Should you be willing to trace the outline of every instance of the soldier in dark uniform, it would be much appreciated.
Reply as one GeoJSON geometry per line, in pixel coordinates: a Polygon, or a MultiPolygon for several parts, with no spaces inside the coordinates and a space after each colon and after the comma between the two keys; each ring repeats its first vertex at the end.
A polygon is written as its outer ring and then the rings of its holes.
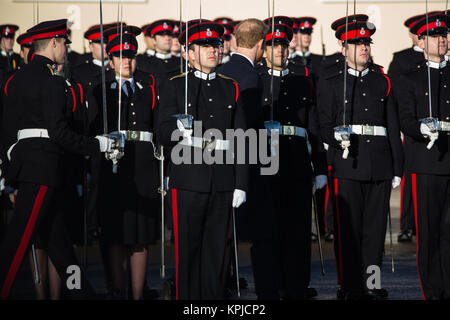
{"type": "Polygon", "coordinates": [[[198,165],[190,155],[200,151],[216,157],[225,156],[230,150],[230,141],[225,138],[225,129],[245,129],[245,120],[237,83],[231,79],[214,72],[218,59],[220,41],[223,34],[223,27],[218,24],[209,22],[196,24],[188,23],[189,42],[185,43],[185,29],[178,39],[185,46],[191,69],[188,75],[188,88],[187,113],[193,116],[195,121],[201,121],[202,128],[195,122],[193,129],[179,119],[185,112],[185,73],[168,80],[166,91],[173,94],[161,96],[157,135],[163,145],[168,147],[179,148],[177,152],[173,149],[171,158],[169,184],[171,197],[174,226],[176,262],[176,299],[222,299],[224,292],[224,278],[226,274],[224,267],[227,245],[230,235],[232,207],[239,207],[245,200],[247,185],[247,166],[243,164],[233,164],[219,163],[207,164],[202,158],[198,165]],[[189,158],[190,164],[177,161],[174,157],[181,154],[189,158]],[[174,131],[184,138],[177,144],[171,138],[174,131]],[[222,137],[215,137],[209,129],[215,129],[221,131],[222,137]],[[191,135],[198,130],[209,138],[191,135]]]}
{"type": "Polygon", "coordinates": [[[413,160],[406,168],[412,180],[412,190],[416,227],[417,257],[419,276],[423,295],[423,299],[450,299],[450,259],[449,255],[450,219],[448,207],[450,199],[450,155],[449,151],[450,143],[450,93],[448,89],[450,76],[450,68],[445,60],[444,56],[448,48],[447,34],[450,20],[445,14],[428,15],[428,25],[426,16],[420,20],[411,28],[411,32],[416,34],[419,39],[418,46],[425,51],[425,57],[428,61],[421,64],[413,70],[400,76],[397,95],[401,127],[402,131],[411,142],[408,154],[413,160]],[[428,88],[428,71],[432,87],[428,88]],[[434,121],[435,128],[429,126],[429,121],[434,121]]]}
{"type": "Polygon", "coordinates": [[[352,22],[345,26],[340,27],[336,32],[336,37],[344,43],[342,54],[347,57],[348,68],[324,78],[319,87],[318,101],[319,115],[322,137],[329,147],[334,149],[332,164],[335,222],[335,240],[338,244],[338,277],[341,287],[337,295],[348,299],[357,298],[368,298],[379,299],[387,297],[385,289],[368,287],[367,280],[371,274],[370,266],[377,266],[381,268],[384,246],[391,188],[397,187],[401,181],[403,160],[398,118],[395,108],[388,104],[392,98],[391,83],[380,67],[369,62],[371,37],[375,30],[375,25],[365,22],[352,22]],[[346,77],[345,108],[343,107],[344,77],[343,71],[347,73],[346,77]]]}
{"type": "MultiPolygon", "coordinates": [[[[8,227],[5,239],[0,248],[0,299],[7,299],[24,256],[30,246],[46,227],[56,228],[55,237],[49,237],[48,248],[48,255],[53,262],[63,282],[67,284],[69,265],[78,266],[71,244],[64,238],[65,232],[55,214],[62,198],[59,193],[62,185],[62,155],[65,150],[77,153],[94,154],[101,152],[112,152],[115,140],[102,136],[93,138],[80,135],[71,130],[65,117],[66,101],[64,81],[62,77],[54,76],[54,64],[63,64],[66,52],[67,32],[67,19],[42,22],[27,31],[33,38],[36,55],[27,67],[11,76],[2,88],[3,96],[2,130],[7,131],[2,134],[3,141],[18,141],[10,146],[2,145],[3,150],[7,148],[11,160],[5,175],[7,183],[16,187],[18,191],[13,217],[8,227]]],[[[72,297],[92,297],[93,290],[80,270],[81,286],[67,291],[72,297]]]]}
{"type": "MultiPolygon", "coordinates": [[[[400,76],[417,68],[417,66],[423,62],[424,58],[423,50],[418,45],[418,37],[409,30],[409,35],[412,40],[413,46],[393,54],[393,59],[389,67],[388,74],[392,80],[394,87],[398,87],[398,83],[400,76]]],[[[400,206],[400,232],[398,235],[398,242],[411,241],[412,237],[415,232],[414,211],[412,196],[412,185],[411,176],[407,174],[403,176],[401,185],[400,206]]],[[[411,147],[412,140],[404,136],[403,142],[405,157],[405,172],[409,172],[408,167],[414,159],[408,154],[411,147]]],[[[410,30],[417,21],[424,17],[424,15],[418,15],[407,19],[403,24],[410,30]]],[[[398,102],[396,102],[396,107],[398,110],[398,102]]]]}
{"type": "Polygon", "coordinates": [[[150,23],[149,23],[142,26],[141,27],[142,32],[144,36],[144,41],[146,45],[146,50],[144,53],[136,55],[138,60],[144,59],[151,56],[154,56],[156,52],[155,51],[155,40],[153,36],[152,38],[148,32],[147,34],[147,28],[152,24],[150,23]]]}
{"type": "MultiPolygon", "coordinates": [[[[122,35],[105,31],[105,36],[109,38],[107,49],[111,66],[115,72],[115,79],[106,83],[107,117],[109,131],[122,131],[126,137],[124,156],[118,163],[117,173],[113,173],[111,162],[104,158],[101,158],[98,205],[99,209],[102,241],[108,248],[109,264],[112,280],[112,289],[108,298],[121,299],[126,297],[128,270],[130,270],[132,292],[128,296],[136,300],[143,299],[143,291],[147,265],[148,245],[155,242],[157,234],[157,226],[158,208],[157,193],[159,177],[158,172],[158,164],[154,154],[154,143],[153,135],[158,101],[154,77],[150,74],[136,71],[136,54],[138,47],[136,36],[142,32],[138,27],[125,26],[122,35]],[[120,110],[118,102],[121,89],[120,110]],[[129,257],[130,267],[125,266],[129,257]],[[120,111],[120,129],[118,123],[120,111]],[[122,53],[122,62],[119,58],[122,53]]],[[[98,85],[94,90],[94,96],[97,102],[96,115],[92,130],[94,135],[103,131],[102,86],[98,85]]]]}
{"type": "Polygon", "coordinates": [[[278,290],[282,291],[282,299],[303,299],[317,296],[317,291],[313,288],[309,288],[311,263],[311,240],[312,190],[322,189],[327,184],[325,154],[321,140],[316,108],[313,84],[311,78],[298,74],[286,67],[288,56],[288,47],[293,35],[293,31],[289,26],[282,24],[275,24],[273,34],[270,25],[266,40],[266,67],[259,69],[264,86],[262,101],[265,122],[268,131],[279,131],[279,149],[280,157],[278,174],[271,176],[267,176],[270,186],[273,203],[272,214],[273,252],[267,252],[267,263],[274,265],[273,276],[278,275],[278,290]],[[273,106],[271,94],[272,67],[273,65],[273,106]],[[274,46],[272,49],[272,37],[274,46]]]}
{"type": "Polygon", "coordinates": [[[170,51],[173,56],[178,58],[181,59],[181,46],[178,40],[178,37],[180,33],[180,21],[178,21],[174,20],[173,23],[174,23],[173,32],[172,42],[170,51]]]}
{"type": "Polygon", "coordinates": [[[223,45],[222,45],[220,54],[219,65],[227,63],[230,59],[231,58],[230,54],[231,52],[230,50],[232,35],[234,28],[232,24],[233,20],[231,18],[225,17],[219,17],[221,18],[217,18],[213,21],[220,24],[224,27],[223,41],[223,45]]]}
{"type": "Polygon", "coordinates": [[[161,78],[168,79],[173,76],[179,74],[180,70],[180,59],[172,55],[171,52],[174,24],[173,20],[164,19],[153,22],[146,28],[145,35],[153,38],[155,54],[150,56],[144,54],[137,57],[137,63],[138,69],[155,75],[158,81],[161,78]]]}
{"type": "Polygon", "coordinates": [[[33,43],[33,42],[32,38],[26,33],[22,33],[16,40],[17,42],[20,46],[20,51],[19,53],[24,63],[24,64],[28,64],[28,55],[33,43]]]}
{"type": "Polygon", "coordinates": [[[15,36],[15,32],[20,28],[16,25],[10,24],[0,25],[0,82],[4,79],[9,75],[17,70],[23,63],[23,61],[19,54],[15,53],[13,50],[15,36]]]}

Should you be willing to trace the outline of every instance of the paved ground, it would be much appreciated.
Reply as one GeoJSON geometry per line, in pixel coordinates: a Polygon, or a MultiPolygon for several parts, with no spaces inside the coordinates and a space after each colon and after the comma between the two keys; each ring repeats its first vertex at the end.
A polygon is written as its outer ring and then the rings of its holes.
{"type": "MultiPolygon", "coordinates": [[[[397,243],[397,233],[399,229],[399,193],[396,189],[393,194],[391,200],[395,264],[395,273],[391,272],[391,257],[389,247],[389,232],[386,238],[386,252],[382,272],[382,286],[388,290],[390,299],[399,300],[416,300],[421,299],[421,293],[416,264],[416,246],[415,241],[408,243],[397,243]]],[[[323,243],[326,275],[322,277],[317,244],[313,243],[312,250],[313,254],[311,286],[318,290],[319,296],[315,299],[322,300],[332,300],[336,298],[337,283],[336,270],[332,243],[323,243]]],[[[248,289],[241,292],[243,298],[250,300],[256,299],[249,255],[250,243],[240,243],[239,248],[240,275],[246,278],[249,284],[248,289]]],[[[31,275],[27,258],[24,263],[21,267],[13,291],[13,299],[33,299],[34,295],[31,275]]],[[[98,256],[98,248],[94,246],[89,249],[88,256],[88,267],[87,274],[97,292],[101,294],[105,291],[102,268],[98,256]]],[[[162,296],[162,281],[159,276],[160,258],[159,245],[155,245],[150,253],[148,280],[150,287],[158,290],[162,296]]],[[[168,276],[173,273],[173,246],[168,245],[166,249],[167,271],[168,276]]],[[[76,252],[81,253],[80,247],[76,252]]]]}

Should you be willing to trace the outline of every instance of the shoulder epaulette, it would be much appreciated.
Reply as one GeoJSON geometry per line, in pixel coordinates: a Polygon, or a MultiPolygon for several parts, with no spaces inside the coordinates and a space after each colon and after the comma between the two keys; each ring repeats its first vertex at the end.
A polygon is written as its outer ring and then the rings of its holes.
{"type": "Polygon", "coordinates": [[[218,73],[217,74],[218,76],[222,78],[230,80],[234,82],[236,82],[233,78],[225,76],[225,75],[218,73]]]}
{"type": "Polygon", "coordinates": [[[185,77],[186,75],[186,73],[183,73],[179,74],[175,76],[174,76],[168,80],[171,80],[169,81],[176,79],[176,78],[185,77]]]}

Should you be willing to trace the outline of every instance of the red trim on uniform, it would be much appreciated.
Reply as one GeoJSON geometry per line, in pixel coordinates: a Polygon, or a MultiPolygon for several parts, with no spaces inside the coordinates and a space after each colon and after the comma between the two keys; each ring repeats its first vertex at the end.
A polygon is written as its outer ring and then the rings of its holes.
{"type": "Polygon", "coordinates": [[[154,89],[155,80],[153,76],[154,75],[149,74],[149,75],[152,79],[153,80],[152,85],[149,86],[152,88],[152,95],[153,99],[152,104],[152,110],[154,109],[155,105],[156,98],[155,95],[155,87],[154,89]]]}
{"type": "Polygon", "coordinates": [[[307,67],[305,65],[304,69],[305,67],[305,74],[308,78],[309,74],[309,71],[307,67]]]}
{"type": "MultiPolygon", "coordinates": [[[[282,32],[275,32],[275,37],[273,37],[275,39],[287,39],[288,41],[288,37],[286,33],[282,32]]],[[[266,35],[266,39],[265,40],[266,42],[272,40],[272,33],[270,33],[266,35]]]]}
{"type": "Polygon", "coordinates": [[[340,40],[342,41],[346,41],[348,39],[350,40],[356,38],[370,38],[371,34],[370,30],[366,29],[363,29],[363,34],[362,32],[361,34],[362,30],[360,29],[356,30],[351,30],[346,33],[344,32],[341,36],[340,40]]]}
{"type": "Polygon", "coordinates": [[[84,100],[83,89],[81,84],[79,83],[77,83],[78,86],[80,90],[80,103],[83,104],[84,100]]]}
{"type": "Polygon", "coordinates": [[[75,112],[77,104],[76,103],[76,96],[73,88],[72,87],[68,88],[70,89],[72,94],[73,100],[73,107],[72,112],[75,112]]]}
{"type": "Polygon", "coordinates": [[[402,222],[401,224],[402,219],[403,203],[404,186],[405,178],[405,173],[402,178],[400,188],[401,186],[400,193],[400,214],[399,219],[400,223],[399,226],[399,230],[402,231],[402,222]]]}
{"type": "Polygon", "coordinates": [[[9,83],[15,75],[14,73],[7,81],[4,88],[5,95],[8,96],[7,89],[9,83]]]}
{"type": "Polygon", "coordinates": [[[189,45],[192,41],[202,39],[215,38],[219,39],[219,33],[215,31],[211,31],[203,31],[196,33],[192,35],[188,38],[188,43],[189,45]]]}
{"type": "Polygon", "coordinates": [[[412,184],[412,189],[414,208],[415,219],[416,231],[416,260],[419,278],[422,294],[424,300],[426,300],[423,290],[421,277],[419,269],[419,264],[418,260],[419,254],[419,234],[418,229],[417,198],[417,191],[416,178],[416,174],[414,173],[415,174],[411,174],[412,184]]]}
{"type": "Polygon", "coordinates": [[[441,24],[437,25],[437,21],[432,22],[428,23],[428,25],[426,24],[420,28],[419,29],[416,33],[419,36],[428,29],[433,29],[438,27],[441,28],[447,28],[447,26],[445,22],[443,21],[439,21],[439,23],[441,24]]]}
{"type": "Polygon", "coordinates": [[[33,52],[30,58],[30,62],[31,61],[33,60],[35,56],[35,52],[33,52]]]}
{"type": "Polygon", "coordinates": [[[164,29],[164,24],[161,24],[152,29],[150,33],[151,36],[155,35],[155,33],[165,31],[173,31],[173,29],[171,25],[167,24],[166,23],[166,27],[164,29]]]}
{"type": "Polygon", "coordinates": [[[176,279],[175,283],[176,289],[176,300],[179,300],[179,287],[178,283],[179,275],[179,245],[178,224],[178,218],[177,197],[177,189],[172,189],[172,211],[173,217],[175,244],[175,257],[176,279]]]}
{"type": "Polygon", "coordinates": [[[389,78],[386,74],[383,74],[383,75],[386,79],[388,82],[388,89],[386,95],[386,97],[388,97],[391,89],[391,82],[389,78]]]}
{"type": "Polygon", "coordinates": [[[383,67],[379,66],[380,67],[380,71],[384,74],[385,73],[383,67]]]}
{"type": "Polygon", "coordinates": [[[5,300],[8,296],[11,288],[15,279],[17,273],[29,244],[30,239],[34,229],[36,221],[45,197],[48,187],[44,185],[41,185],[37,195],[29,218],[17,250],[13,259],[10,267],[7,274],[4,284],[0,293],[0,300],[5,300]]]}
{"type": "MultiPolygon", "coordinates": [[[[327,183],[326,188],[325,200],[324,209],[324,222],[325,232],[328,232],[327,219],[327,210],[329,198],[330,194],[329,183],[327,183]]],[[[328,166],[328,176],[327,174],[328,181],[332,181],[331,176],[332,166],[328,166]]]]}
{"type": "Polygon", "coordinates": [[[313,86],[312,79],[309,77],[307,77],[308,80],[310,84],[310,98],[313,99],[313,86]]]}
{"type": "Polygon", "coordinates": [[[237,83],[233,81],[234,84],[236,89],[236,96],[235,100],[237,104],[237,102],[239,97],[239,87],[237,83]]]}
{"type": "Polygon", "coordinates": [[[137,50],[136,46],[132,44],[126,43],[122,43],[124,44],[119,45],[121,44],[115,46],[110,49],[108,53],[111,53],[116,52],[121,50],[124,51],[130,50],[135,51],[137,50]]]}
{"type": "Polygon", "coordinates": [[[38,34],[32,36],[33,40],[35,40],[51,38],[55,37],[59,35],[67,35],[67,31],[64,29],[65,30],[60,30],[46,33],[38,34]]]}
{"type": "MultiPolygon", "coordinates": [[[[341,233],[340,220],[338,202],[338,180],[336,177],[334,180],[334,192],[335,196],[336,212],[337,230],[335,230],[335,235],[337,232],[337,238],[339,250],[339,263],[336,264],[338,273],[338,282],[342,287],[343,281],[343,277],[342,248],[341,233]]],[[[335,236],[335,240],[336,242],[336,238],[335,236]]]]}

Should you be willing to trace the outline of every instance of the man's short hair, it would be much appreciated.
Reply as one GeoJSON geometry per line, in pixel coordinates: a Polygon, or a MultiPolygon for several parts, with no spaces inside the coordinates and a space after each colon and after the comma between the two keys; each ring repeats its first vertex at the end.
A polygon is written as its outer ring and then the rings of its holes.
{"type": "Polygon", "coordinates": [[[236,27],[234,34],[236,38],[236,46],[250,49],[254,47],[261,39],[264,39],[268,30],[268,26],[262,21],[257,19],[251,18],[252,19],[247,19],[240,22],[236,27]]]}
{"type": "MultiPolygon", "coordinates": [[[[44,51],[47,47],[52,38],[48,38],[46,39],[35,40],[34,42],[34,46],[35,52],[37,52],[44,51]]],[[[66,40],[63,38],[56,38],[56,41],[60,42],[66,40]]]]}

